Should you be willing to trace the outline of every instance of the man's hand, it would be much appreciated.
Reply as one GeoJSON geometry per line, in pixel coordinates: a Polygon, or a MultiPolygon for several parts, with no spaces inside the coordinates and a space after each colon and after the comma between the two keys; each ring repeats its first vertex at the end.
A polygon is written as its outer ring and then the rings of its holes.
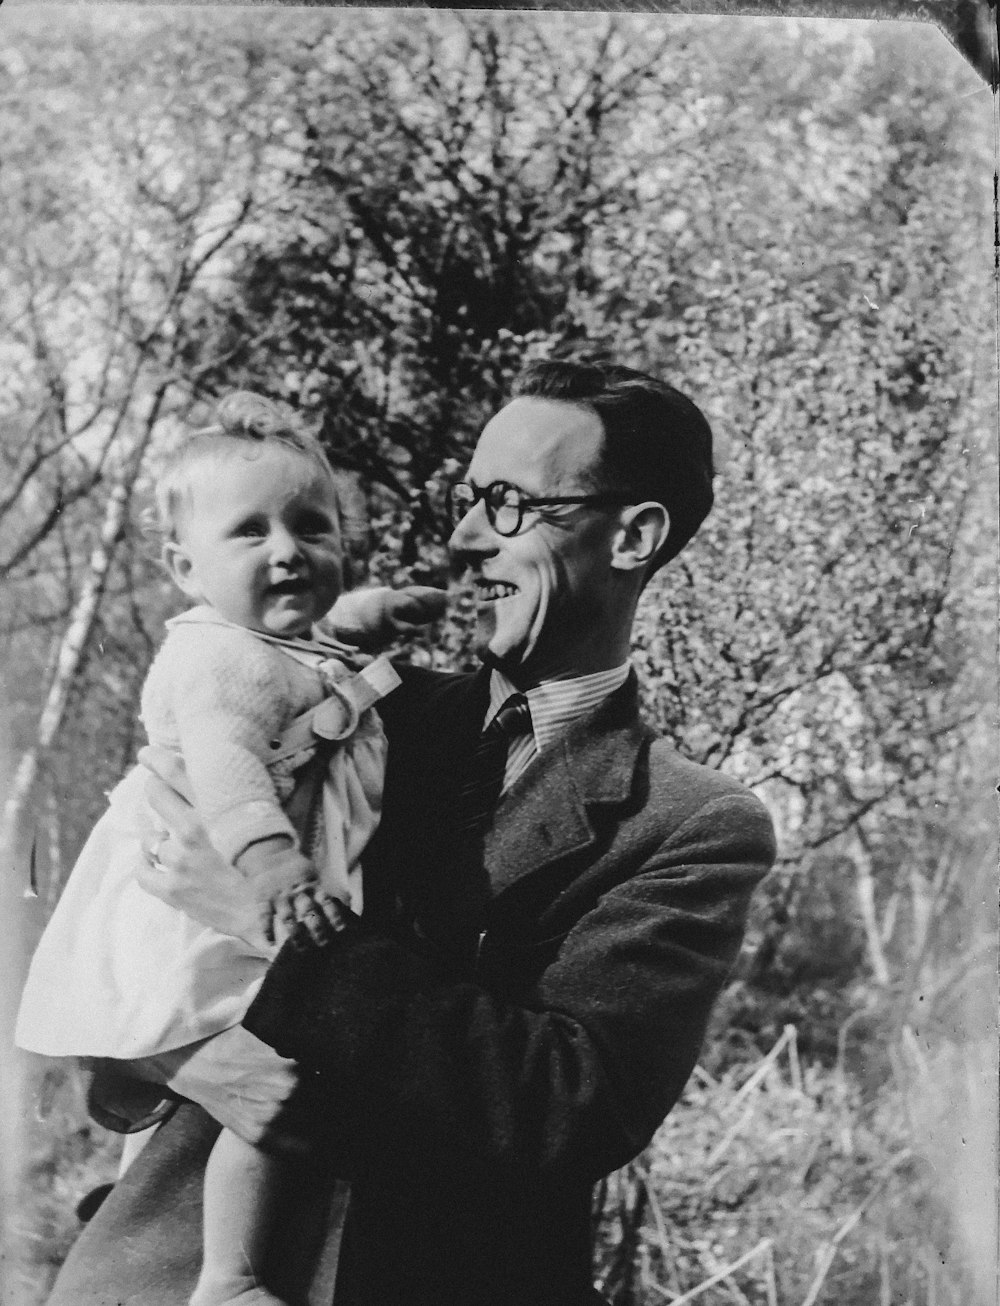
{"type": "Polygon", "coordinates": [[[410,585],[397,589],[378,587],[350,591],[340,596],[327,618],[340,640],[366,650],[378,648],[400,637],[412,636],[424,626],[438,620],[444,615],[447,605],[446,591],[428,586],[410,585]]]}
{"type": "MultiPolygon", "coordinates": [[[[168,834],[153,832],[142,841],[147,863],[137,871],[137,880],[145,890],[194,919],[225,934],[241,938],[264,957],[273,955],[273,945],[262,925],[254,884],[235,867],[224,860],[212,845],[191,802],[181,759],[169,750],[149,746],[141,751],[138,759],[151,773],[146,786],[147,801],[168,834]]],[[[338,901],[317,888],[292,903],[289,915],[296,920],[306,918],[311,908],[319,907],[312,923],[322,930],[337,931],[347,926],[348,913],[338,901]]],[[[283,942],[289,927],[279,919],[272,941],[283,942]]]]}

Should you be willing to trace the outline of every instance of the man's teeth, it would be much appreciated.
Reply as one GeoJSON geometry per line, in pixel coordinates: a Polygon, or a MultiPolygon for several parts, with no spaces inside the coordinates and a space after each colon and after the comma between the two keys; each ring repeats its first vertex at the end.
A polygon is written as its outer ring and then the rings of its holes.
{"type": "Polygon", "coordinates": [[[511,596],[517,593],[517,586],[506,582],[480,580],[477,584],[480,597],[489,601],[494,601],[511,596]]]}

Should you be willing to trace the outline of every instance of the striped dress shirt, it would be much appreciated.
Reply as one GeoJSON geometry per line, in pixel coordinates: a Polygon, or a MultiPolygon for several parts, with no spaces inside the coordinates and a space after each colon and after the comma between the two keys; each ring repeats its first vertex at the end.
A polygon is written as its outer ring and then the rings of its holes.
{"type": "MultiPolygon", "coordinates": [[[[524,691],[531,711],[532,733],[515,737],[509,748],[502,791],[505,793],[536,757],[550,747],[555,739],[576,721],[589,713],[626,681],[631,665],[627,661],[619,667],[574,678],[546,682],[524,691]]],[[[499,671],[493,668],[490,685],[490,700],[483,726],[484,731],[509,696],[521,692],[499,671]]]]}

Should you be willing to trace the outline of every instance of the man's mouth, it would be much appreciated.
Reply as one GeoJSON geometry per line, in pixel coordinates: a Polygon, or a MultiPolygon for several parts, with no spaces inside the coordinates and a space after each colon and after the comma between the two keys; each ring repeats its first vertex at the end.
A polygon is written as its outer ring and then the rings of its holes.
{"type": "Polygon", "coordinates": [[[517,586],[509,582],[477,578],[475,584],[479,599],[484,602],[496,602],[514,596],[519,592],[517,586]]]}

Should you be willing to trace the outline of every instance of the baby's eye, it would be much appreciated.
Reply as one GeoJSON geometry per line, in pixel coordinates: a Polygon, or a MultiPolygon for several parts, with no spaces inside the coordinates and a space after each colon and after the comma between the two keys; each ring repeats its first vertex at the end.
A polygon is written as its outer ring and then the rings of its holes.
{"type": "Polygon", "coordinates": [[[233,532],[234,536],[257,538],[261,538],[267,535],[267,528],[266,523],[259,519],[251,518],[238,523],[233,532]]]}
{"type": "Polygon", "coordinates": [[[310,538],[330,534],[333,529],[333,524],[330,518],[323,514],[317,513],[303,515],[296,524],[297,533],[304,537],[310,538]]]}

